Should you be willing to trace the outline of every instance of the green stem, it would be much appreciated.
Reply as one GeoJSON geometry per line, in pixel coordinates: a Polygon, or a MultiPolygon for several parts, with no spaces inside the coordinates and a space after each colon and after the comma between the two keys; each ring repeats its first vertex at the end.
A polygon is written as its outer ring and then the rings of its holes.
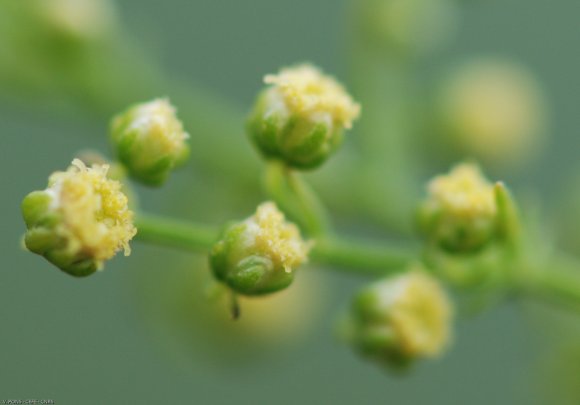
{"type": "Polygon", "coordinates": [[[417,257],[417,253],[412,249],[377,244],[376,242],[366,241],[342,240],[334,238],[332,239],[321,240],[317,242],[311,253],[312,262],[332,266],[337,269],[347,270],[352,273],[383,275],[397,271],[403,271],[407,265],[417,257]]]}
{"type": "Polygon", "coordinates": [[[165,218],[147,214],[139,214],[136,221],[136,226],[138,230],[137,240],[143,242],[195,252],[206,252],[218,238],[218,232],[215,228],[190,222],[165,218]]]}
{"type": "Polygon", "coordinates": [[[314,192],[299,174],[286,166],[283,162],[275,161],[269,161],[266,169],[264,185],[267,192],[270,196],[291,219],[296,222],[305,230],[307,234],[314,237],[326,234],[330,228],[328,216],[324,207],[314,192]]]}
{"type": "MultiPolygon", "coordinates": [[[[346,270],[352,273],[363,274],[382,275],[397,270],[401,270],[417,256],[413,250],[379,245],[375,242],[365,241],[343,240],[333,239],[321,239],[314,247],[310,255],[312,263],[331,266],[338,269],[346,270]]],[[[184,221],[164,218],[146,214],[140,214],[137,218],[136,225],[138,229],[137,240],[147,243],[170,247],[196,253],[207,252],[217,240],[218,232],[215,228],[184,221]]]]}
{"type": "Polygon", "coordinates": [[[576,311],[580,311],[580,263],[574,259],[561,256],[534,273],[528,273],[519,283],[520,290],[525,293],[545,300],[548,302],[567,307],[576,311]]]}

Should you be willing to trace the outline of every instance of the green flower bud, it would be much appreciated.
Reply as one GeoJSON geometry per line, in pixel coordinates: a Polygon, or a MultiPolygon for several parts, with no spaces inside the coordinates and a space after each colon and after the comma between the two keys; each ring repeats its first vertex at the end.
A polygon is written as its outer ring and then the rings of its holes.
{"type": "Polygon", "coordinates": [[[449,298],[437,281],[425,272],[417,270],[412,270],[407,273],[382,280],[362,290],[354,299],[347,322],[346,335],[349,342],[362,354],[388,366],[397,367],[406,366],[416,359],[436,357],[442,353],[449,343],[451,334],[452,308],[449,298]]]}
{"type": "Polygon", "coordinates": [[[126,255],[130,254],[129,242],[136,233],[133,223],[133,213],[129,210],[127,197],[120,191],[121,183],[107,178],[108,165],[94,165],[89,169],[77,158],[66,172],[57,172],[50,176],[47,190],[33,192],[23,199],[22,210],[27,229],[24,239],[25,246],[32,252],[39,254],[64,271],[74,276],[87,276],[102,268],[105,261],[110,259],[120,250],[124,250],[126,255]]]}
{"type": "Polygon", "coordinates": [[[210,264],[215,277],[236,292],[245,295],[258,295],[270,293],[286,288],[294,280],[294,270],[306,260],[310,245],[302,240],[298,229],[294,224],[286,222],[284,216],[272,202],[260,204],[255,215],[241,222],[227,227],[219,241],[215,244],[210,254],[210,264]]]}
{"type": "Polygon", "coordinates": [[[7,91],[15,91],[17,95],[25,91],[34,100],[39,93],[53,98],[56,92],[68,97],[76,96],[86,102],[85,98],[103,102],[100,91],[108,91],[101,87],[110,86],[113,64],[105,64],[100,58],[111,58],[113,54],[112,43],[118,27],[116,8],[113,0],[2,0],[0,5],[0,85],[3,94],[7,91]]]}
{"type": "Polygon", "coordinates": [[[37,3],[34,7],[37,11],[41,19],[51,28],[62,35],[77,40],[93,40],[101,38],[107,35],[113,30],[116,25],[116,12],[113,1],[108,0],[34,0],[33,3],[37,3]]]}
{"type": "Polygon", "coordinates": [[[419,224],[423,232],[431,242],[451,252],[467,252],[474,251],[482,247],[496,236],[498,227],[497,218],[497,205],[493,185],[486,180],[476,165],[464,163],[454,167],[448,175],[437,176],[429,183],[428,190],[429,196],[419,209],[419,224]]]}
{"type": "Polygon", "coordinates": [[[133,106],[123,113],[115,117],[112,122],[110,135],[116,154],[121,162],[125,165],[130,175],[143,183],[152,186],[159,186],[164,183],[173,169],[185,162],[189,154],[189,150],[186,140],[190,137],[184,130],[181,122],[176,116],[175,108],[165,99],[158,99],[147,103],[139,104],[133,106]]]}
{"type": "Polygon", "coordinates": [[[287,165],[301,169],[312,169],[323,163],[341,143],[344,129],[350,129],[353,121],[360,115],[360,106],[355,103],[340,84],[311,65],[303,65],[284,69],[277,75],[267,75],[264,80],[269,86],[259,96],[248,122],[248,132],[251,139],[265,157],[283,160],[287,165]]]}
{"type": "Polygon", "coordinates": [[[357,28],[363,33],[368,41],[382,47],[397,50],[403,53],[415,52],[419,53],[436,49],[447,42],[457,25],[457,3],[453,0],[360,0],[360,15],[357,28]]]}

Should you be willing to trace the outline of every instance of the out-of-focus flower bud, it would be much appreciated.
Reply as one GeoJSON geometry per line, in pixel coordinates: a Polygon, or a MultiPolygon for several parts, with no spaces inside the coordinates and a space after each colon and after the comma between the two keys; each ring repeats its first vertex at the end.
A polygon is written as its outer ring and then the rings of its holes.
{"type": "Polygon", "coordinates": [[[65,272],[74,276],[87,276],[102,268],[105,261],[109,260],[120,250],[124,250],[126,256],[130,254],[129,242],[137,232],[133,224],[133,213],[129,210],[127,197],[120,191],[121,183],[107,178],[108,165],[93,165],[90,169],[81,161],[76,158],[66,172],[56,172],[50,176],[47,190],[33,192],[23,199],[22,210],[27,229],[24,239],[25,245],[29,250],[42,256],[65,272]]]}
{"type": "Polygon", "coordinates": [[[244,221],[229,226],[224,232],[221,238],[214,246],[210,254],[210,265],[216,278],[230,287],[233,291],[245,295],[257,295],[270,293],[286,288],[293,281],[295,269],[306,261],[310,245],[302,240],[298,229],[294,224],[286,222],[284,216],[273,203],[267,202],[260,205],[254,215],[244,221]]]}
{"type": "Polygon", "coordinates": [[[149,102],[132,106],[128,110],[114,118],[111,125],[111,138],[116,154],[121,162],[125,165],[132,177],[150,186],[159,186],[164,183],[174,168],[185,162],[189,154],[189,148],[186,142],[189,136],[184,130],[182,123],[176,116],[175,108],[165,99],[159,99],[149,102]]]}
{"type": "Polygon", "coordinates": [[[446,42],[453,32],[457,24],[457,3],[453,0],[360,0],[357,4],[360,9],[360,15],[357,29],[363,31],[369,41],[383,47],[397,50],[403,53],[428,51],[446,42]]]}
{"type": "Polygon", "coordinates": [[[113,3],[109,0],[33,0],[39,17],[47,26],[64,36],[78,40],[93,40],[101,38],[107,35],[116,26],[116,15],[113,3]]]}
{"type": "Polygon", "coordinates": [[[494,186],[484,178],[477,165],[464,163],[456,166],[446,175],[437,176],[429,183],[427,200],[421,206],[419,212],[419,226],[430,241],[447,250],[454,252],[467,252],[474,251],[480,248],[493,238],[497,230],[497,205],[494,192],[494,186]]]}
{"type": "Polygon", "coordinates": [[[38,102],[40,97],[84,105],[91,103],[90,108],[95,109],[114,104],[127,97],[137,82],[147,75],[146,69],[139,70],[131,69],[131,77],[127,78],[126,72],[118,67],[137,57],[127,44],[118,40],[120,32],[116,13],[115,0],[5,0],[0,2],[0,91],[4,94],[13,92],[20,97],[24,96],[31,101],[38,102]]]}
{"type": "Polygon", "coordinates": [[[462,153],[467,153],[492,164],[506,164],[513,165],[528,157],[536,150],[545,125],[546,117],[542,93],[538,82],[524,67],[508,61],[489,59],[482,59],[469,62],[453,70],[443,84],[438,101],[442,124],[442,130],[462,153]]]}
{"type": "Polygon", "coordinates": [[[435,357],[443,352],[451,338],[452,308],[449,298],[438,282],[425,272],[414,269],[404,274],[379,281],[361,291],[354,299],[344,332],[349,342],[364,355],[390,366],[398,367],[405,366],[417,359],[435,357]]]}
{"type": "Polygon", "coordinates": [[[320,70],[309,64],[283,69],[276,75],[267,75],[263,81],[270,86],[261,93],[251,114],[248,124],[249,135],[262,154],[268,158],[280,159],[290,166],[301,169],[312,169],[322,164],[341,143],[344,129],[351,129],[352,123],[360,114],[360,106],[354,102],[344,88],[332,78],[323,74],[320,70]]]}

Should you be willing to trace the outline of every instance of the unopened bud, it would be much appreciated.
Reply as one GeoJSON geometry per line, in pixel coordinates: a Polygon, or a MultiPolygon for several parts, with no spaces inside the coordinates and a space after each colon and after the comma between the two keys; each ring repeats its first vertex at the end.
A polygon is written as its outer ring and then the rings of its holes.
{"type": "Polygon", "coordinates": [[[359,0],[360,7],[359,30],[365,33],[368,41],[382,47],[396,50],[406,54],[429,51],[445,43],[451,36],[457,25],[457,5],[454,0],[359,0]]]}
{"type": "Polygon", "coordinates": [[[494,164],[512,165],[528,157],[536,150],[545,125],[546,117],[543,98],[539,83],[529,71],[513,62],[490,59],[482,59],[469,62],[452,71],[447,80],[443,83],[439,101],[442,129],[460,152],[469,154],[494,164]]]}
{"type": "Polygon", "coordinates": [[[62,270],[74,276],[86,276],[102,268],[105,261],[109,260],[120,250],[124,250],[126,256],[130,254],[129,242],[137,232],[133,224],[133,213],[129,210],[127,197],[121,192],[121,183],[107,178],[108,165],[94,165],[88,168],[77,158],[66,172],[57,172],[50,176],[47,190],[33,192],[23,199],[22,210],[27,229],[24,239],[25,245],[29,250],[42,256],[62,270]]]}
{"type": "Polygon", "coordinates": [[[493,185],[484,177],[477,165],[465,163],[456,166],[446,175],[437,176],[428,185],[428,197],[420,208],[419,215],[419,221],[422,230],[429,240],[449,251],[456,252],[467,252],[479,249],[493,238],[497,230],[497,207],[493,185]]]}
{"type": "Polygon", "coordinates": [[[164,183],[173,169],[183,163],[189,155],[189,149],[186,142],[189,136],[184,130],[182,123],[176,116],[175,108],[165,99],[158,99],[150,102],[135,105],[113,119],[111,127],[111,138],[116,154],[121,162],[126,166],[130,175],[143,183],[152,186],[158,186],[164,183]]]}
{"type": "Polygon", "coordinates": [[[309,244],[303,241],[297,227],[293,224],[286,221],[283,215],[272,202],[268,202],[260,205],[254,215],[244,221],[229,226],[224,232],[221,238],[214,246],[210,254],[210,264],[216,278],[230,287],[233,291],[245,295],[259,295],[273,292],[286,288],[293,281],[295,269],[306,261],[309,248],[309,244]]]}
{"type": "Polygon", "coordinates": [[[355,297],[348,320],[347,338],[362,354],[387,365],[395,367],[405,366],[417,359],[436,357],[442,353],[450,341],[452,317],[452,306],[446,293],[435,279],[422,270],[411,270],[405,274],[388,278],[373,284],[363,290],[355,297]]]}
{"type": "Polygon", "coordinates": [[[276,75],[267,75],[264,80],[269,86],[260,94],[248,123],[249,135],[262,154],[268,158],[280,159],[290,166],[301,169],[310,169],[319,166],[335,151],[342,141],[343,131],[352,127],[352,122],[360,115],[360,106],[354,102],[344,88],[332,78],[324,74],[312,65],[301,65],[294,67],[283,69],[276,75]]]}
{"type": "Polygon", "coordinates": [[[116,11],[113,2],[109,0],[35,0],[35,8],[45,24],[59,34],[72,39],[81,40],[93,40],[105,37],[116,26],[116,11]]]}

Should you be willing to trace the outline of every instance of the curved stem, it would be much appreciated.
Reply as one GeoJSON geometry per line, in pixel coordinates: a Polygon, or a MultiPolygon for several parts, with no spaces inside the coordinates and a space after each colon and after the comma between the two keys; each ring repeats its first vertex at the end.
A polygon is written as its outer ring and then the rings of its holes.
{"type": "Polygon", "coordinates": [[[266,168],[264,184],[267,192],[281,208],[311,236],[320,236],[328,233],[330,226],[327,212],[317,196],[314,192],[299,174],[286,166],[283,162],[277,161],[269,161],[266,168]]]}
{"type": "Polygon", "coordinates": [[[522,280],[518,283],[519,291],[561,306],[563,305],[573,310],[580,312],[580,264],[577,259],[561,256],[534,273],[530,273],[522,280]]]}

